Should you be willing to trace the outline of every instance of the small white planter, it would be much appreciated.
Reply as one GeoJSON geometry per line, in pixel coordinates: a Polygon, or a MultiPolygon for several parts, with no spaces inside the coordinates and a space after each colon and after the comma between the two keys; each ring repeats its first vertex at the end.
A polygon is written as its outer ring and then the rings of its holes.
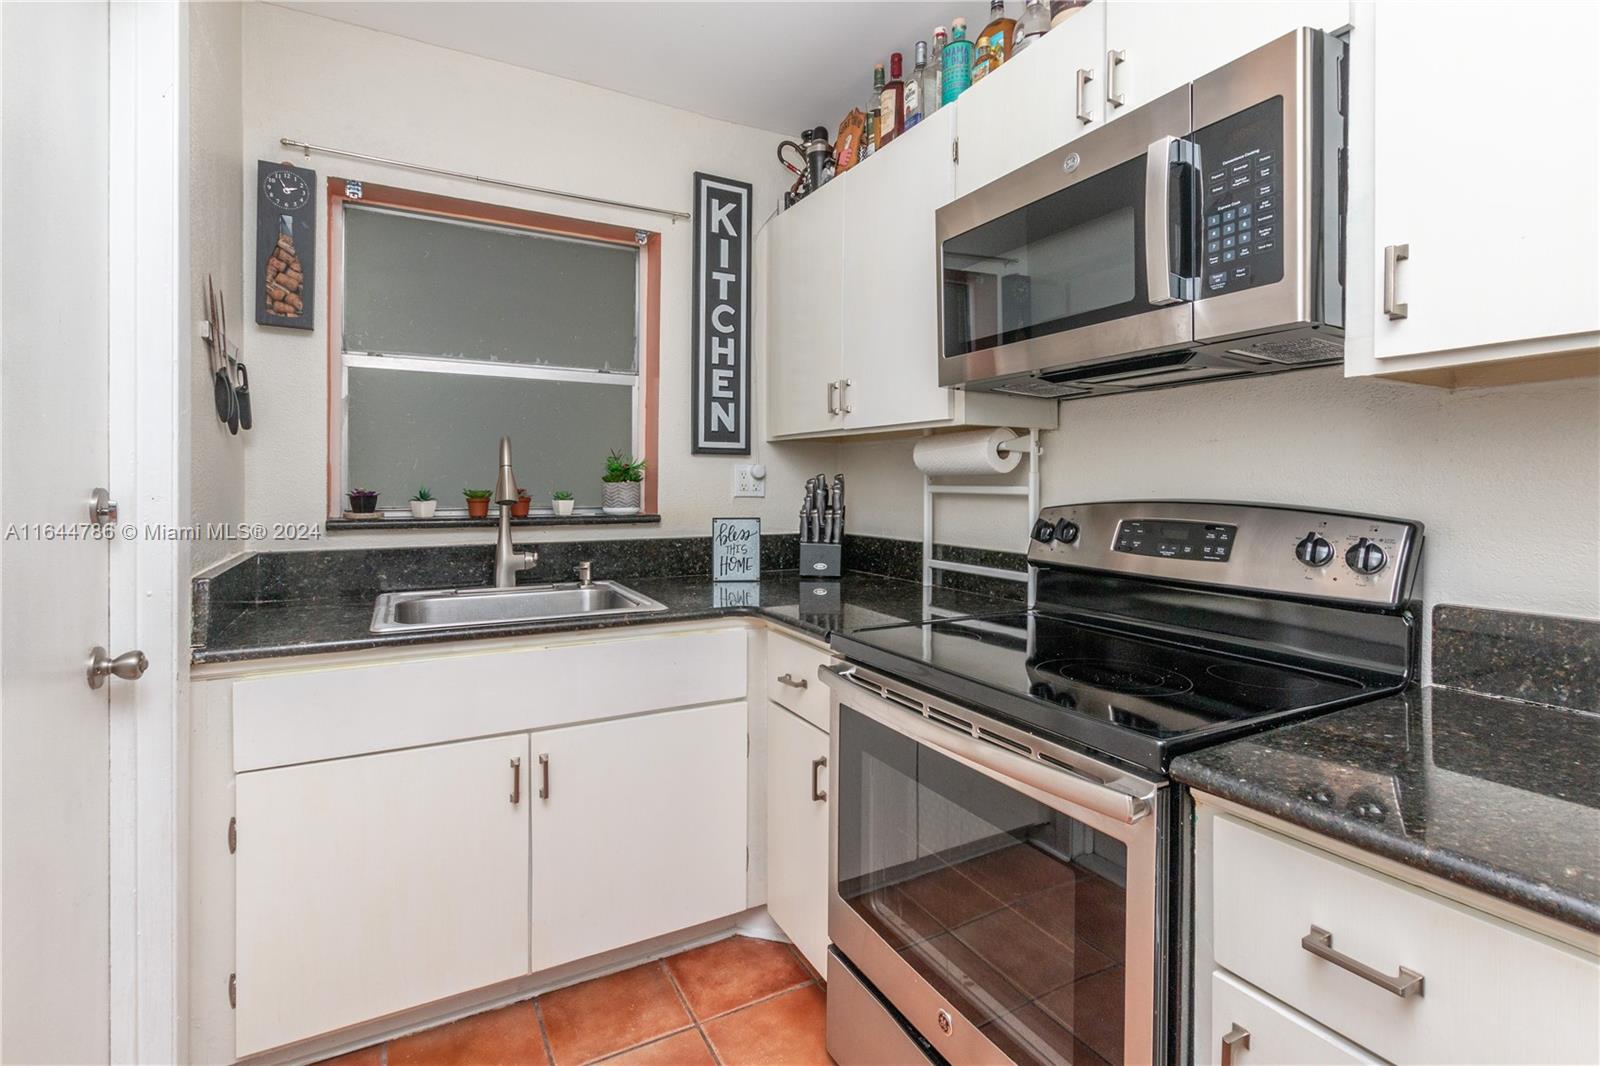
{"type": "Polygon", "coordinates": [[[575,500],[571,499],[563,499],[561,500],[552,500],[552,505],[553,511],[556,516],[570,516],[573,512],[575,500]]]}
{"type": "Polygon", "coordinates": [[[640,513],[642,482],[602,482],[602,512],[609,515],[633,515],[640,513]]]}
{"type": "Polygon", "coordinates": [[[414,500],[409,501],[409,506],[413,518],[424,519],[434,517],[438,503],[437,499],[424,501],[414,500]]]}

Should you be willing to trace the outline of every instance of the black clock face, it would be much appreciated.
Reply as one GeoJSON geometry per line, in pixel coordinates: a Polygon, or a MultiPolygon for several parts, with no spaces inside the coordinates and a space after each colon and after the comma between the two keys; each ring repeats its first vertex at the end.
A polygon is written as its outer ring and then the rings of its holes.
{"type": "Polygon", "coordinates": [[[293,170],[281,169],[268,174],[263,183],[263,192],[269,202],[280,209],[289,211],[298,210],[308,202],[311,192],[309,185],[305,179],[293,170]]]}

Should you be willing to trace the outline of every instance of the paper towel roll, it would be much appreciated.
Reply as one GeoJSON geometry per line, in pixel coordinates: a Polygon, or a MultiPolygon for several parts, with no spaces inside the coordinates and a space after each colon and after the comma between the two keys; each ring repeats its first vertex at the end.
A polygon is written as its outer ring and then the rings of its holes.
{"type": "Polygon", "coordinates": [[[931,436],[918,441],[913,450],[913,461],[918,469],[930,476],[965,475],[993,475],[1009,473],[1019,465],[1022,456],[1017,451],[1003,451],[1001,445],[1014,439],[1018,435],[1010,429],[998,428],[993,430],[931,436]]]}

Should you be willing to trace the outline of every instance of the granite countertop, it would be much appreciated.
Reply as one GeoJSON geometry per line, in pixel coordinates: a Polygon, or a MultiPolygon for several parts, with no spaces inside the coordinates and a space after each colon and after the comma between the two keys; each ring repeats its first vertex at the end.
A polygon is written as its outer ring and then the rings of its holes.
{"type": "Polygon", "coordinates": [[[705,577],[622,577],[622,583],[666,605],[667,610],[640,614],[381,635],[368,632],[374,605],[372,596],[320,600],[295,598],[248,604],[238,609],[191,654],[195,665],[532,634],[658,624],[732,616],[760,616],[821,639],[833,630],[850,630],[925,618],[927,595],[935,607],[962,614],[996,614],[1019,610],[1018,602],[974,593],[926,587],[917,582],[848,571],[839,581],[801,581],[798,570],[767,573],[759,583],[718,585],[705,577]]]}
{"type": "Polygon", "coordinates": [[[1595,933],[1600,933],[1600,717],[1600,713],[1482,695],[1451,688],[1423,688],[1181,757],[1172,766],[1173,776],[1187,785],[1595,933]]]}

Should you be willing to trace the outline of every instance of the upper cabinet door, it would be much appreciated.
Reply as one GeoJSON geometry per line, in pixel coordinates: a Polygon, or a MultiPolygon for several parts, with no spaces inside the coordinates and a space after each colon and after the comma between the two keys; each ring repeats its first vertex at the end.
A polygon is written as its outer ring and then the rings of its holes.
{"type": "Polygon", "coordinates": [[[844,253],[843,182],[834,180],[770,222],[763,235],[767,252],[766,372],[767,432],[769,437],[822,432],[843,426],[836,384],[844,377],[841,362],[842,312],[841,273],[844,253]]]}
{"type": "Polygon", "coordinates": [[[937,208],[952,199],[954,184],[950,159],[954,109],[944,108],[924,120],[839,182],[844,194],[844,216],[848,245],[843,264],[844,316],[844,424],[846,428],[883,427],[949,419],[952,395],[938,384],[937,264],[934,221],[937,208]]]}
{"type": "Polygon", "coordinates": [[[1106,54],[1100,58],[1106,69],[1099,99],[1108,121],[1205,74],[1301,26],[1334,31],[1348,25],[1351,7],[1343,0],[1275,0],[1268,2],[1237,0],[1106,0],[1089,6],[1103,11],[1106,54]]]}
{"type": "Polygon", "coordinates": [[[1088,6],[968,90],[954,104],[959,151],[954,193],[961,196],[1005,175],[1099,125],[1105,113],[1099,88],[1102,72],[1105,22],[1104,3],[1088,6]]]}
{"type": "MultiPolygon", "coordinates": [[[[1600,324],[1600,199],[1595,192],[1600,95],[1595,72],[1596,42],[1600,40],[1600,8],[1593,4],[1524,3],[1500,12],[1486,7],[1446,18],[1433,5],[1379,4],[1373,13],[1372,70],[1373,243],[1356,253],[1370,256],[1369,295],[1361,305],[1371,316],[1376,372],[1383,373],[1397,357],[1446,351],[1454,364],[1593,347],[1600,324]],[[1387,248],[1405,246],[1406,258],[1395,258],[1386,285],[1387,248]],[[1522,352],[1505,346],[1536,340],[1522,352]]],[[[1352,174],[1361,173],[1363,147],[1352,134],[1352,174]]]]}

